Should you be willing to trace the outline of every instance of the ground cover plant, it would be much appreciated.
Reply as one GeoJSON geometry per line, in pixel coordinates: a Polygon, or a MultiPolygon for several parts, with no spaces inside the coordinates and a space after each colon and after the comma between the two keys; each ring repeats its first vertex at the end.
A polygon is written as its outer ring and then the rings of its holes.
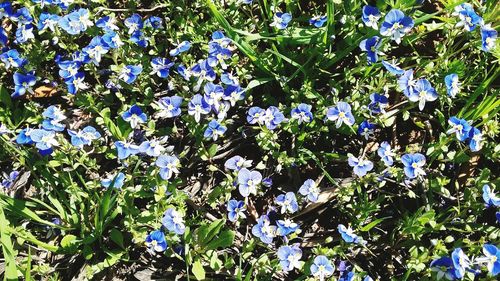
{"type": "Polygon", "coordinates": [[[151,0],[141,1],[21,0],[0,2],[0,217],[1,275],[8,280],[497,280],[500,272],[500,181],[498,132],[500,52],[497,43],[500,9],[497,1],[415,0],[366,1],[216,0],[151,0]]]}

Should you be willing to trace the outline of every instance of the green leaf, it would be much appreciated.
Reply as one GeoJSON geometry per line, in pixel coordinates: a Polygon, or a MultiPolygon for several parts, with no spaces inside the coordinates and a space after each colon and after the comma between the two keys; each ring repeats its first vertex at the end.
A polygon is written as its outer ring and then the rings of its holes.
{"type": "Polygon", "coordinates": [[[31,208],[36,209],[36,204],[32,202],[16,199],[10,197],[4,194],[0,194],[0,206],[13,213],[13,215],[19,216],[28,219],[32,220],[36,222],[61,229],[62,227],[51,222],[45,220],[41,218],[34,212],[30,210],[31,208]]]}
{"type": "Polygon", "coordinates": [[[77,237],[76,236],[71,234],[68,234],[64,236],[60,243],[61,247],[66,248],[70,248],[74,247],[77,241],[77,237]]]}
{"type": "Polygon", "coordinates": [[[364,232],[368,231],[374,227],[379,224],[386,219],[390,217],[383,217],[385,218],[381,218],[377,219],[362,227],[360,230],[364,232]]]}
{"type": "Polygon", "coordinates": [[[122,248],[126,248],[124,246],[124,240],[123,235],[118,229],[114,228],[110,230],[110,239],[122,248]]]}
{"type": "Polygon", "coordinates": [[[196,260],[193,265],[192,268],[192,272],[197,280],[204,280],[205,278],[205,271],[202,264],[201,264],[200,260],[196,260]]]}
{"type": "Polygon", "coordinates": [[[4,88],[1,84],[0,87],[0,102],[1,102],[8,108],[12,107],[12,101],[11,97],[8,92],[6,88],[4,88]]]}
{"type": "Polygon", "coordinates": [[[18,280],[17,276],[17,272],[15,256],[15,250],[14,252],[12,241],[10,237],[11,235],[5,226],[9,226],[9,223],[5,217],[4,213],[3,208],[0,207],[0,225],[3,227],[0,227],[0,242],[2,246],[3,256],[5,260],[5,271],[4,280],[18,280]]]}
{"type": "Polygon", "coordinates": [[[119,128],[111,119],[111,111],[109,108],[105,108],[100,112],[98,112],[101,117],[104,124],[108,129],[112,135],[116,138],[120,140],[124,139],[123,135],[119,128]]]}
{"type": "Polygon", "coordinates": [[[214,250],[218,248],[223,248],[228,247],[232,245],[234,240],[235,234],[232,230],[225,230],[220,233],[217,238],[212,240],[206,247],[206,250],[214,250]]]}
{"type": "Polygon", "coordinates": [[[225,222],[222,218],[213,222],[209,225],[204,225],[199,228],[197,232],[198,236],[198,244],[202,246],[206,245],[218,234],[220,230],[223,226],[225,222]]]}
{"type": "Polygon", "coordinates": [[[240,50],[243,53],[260,69],[266,73],[273,76],[269,66],[265,65],[261,59],[261,56],[251,47],[249,43],[239,36],[233,27],[229,23],[225,17],[219,12],[220,8],[215,5],[211,0],[206,0],[206,3],[215,20],[219,23],[226,33],[228,37],[232,39],[235,44],[240,50]]]}
{"type": "Polygon", "coordinates": [[[208,150],[209,157],[211,158],[215,156],[219,148],[219,145],[214,143],[214,144],[211,145],[208,150]]]}

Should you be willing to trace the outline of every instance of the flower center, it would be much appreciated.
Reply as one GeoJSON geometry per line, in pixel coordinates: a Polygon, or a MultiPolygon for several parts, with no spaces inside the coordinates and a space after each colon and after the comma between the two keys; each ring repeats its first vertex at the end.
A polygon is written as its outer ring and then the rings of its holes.
{"type": "Polygon", "coordinates": [[[399,29],[403,27],[399,22],[397,22],[393,24],[392,29],[399,29]]]}

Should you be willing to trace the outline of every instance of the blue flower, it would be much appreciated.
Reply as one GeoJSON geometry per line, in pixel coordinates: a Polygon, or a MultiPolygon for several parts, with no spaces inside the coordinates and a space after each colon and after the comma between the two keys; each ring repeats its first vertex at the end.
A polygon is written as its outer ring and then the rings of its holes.
{"type": "Polygon", "coordinates": [[[239,101],[244,99],[245,97],[245,90],[239,86],[237,85],[229,85],[224,91],[223,100],[229,101],[231,105],[232,106],[233,106],[239,101]]]}
{"type": "Polygon", "coordinates": [[[489,244],[485,244],[483,247],[483,254],[486,256],[482,258],[479,258],[480,262],[485,263],[488,270],[491,276],[495,276],[499,274],[500,274],[500,251],[495,245],[489,244]]]}
{"type": "Polygon", "coordinates": [[[59,21],[59,26],[68,33],[72,35],[76,35],[87,30],[87,28],[93,25],[92,21],[90,21],[89,17],[89,13],[87,9],[80,9],[73,12],[68,15],[61,17],[59,21]]]}
{"type": "Polygon", "coordinates": [[[415,178],[419,176],[423,176],[426,175],[426,174],[423,168],[426,162],[425,156],[419,153],[414,153],[416,154],[406,154],[401,157],[401,160],[404,166],[404,171],[406,176],[411,179],[415,178]]]}
{"type": "Polygon", "coordinates": [[[447,91],[447,94],[452,97],[455,97],[460,91],[460,84],[458,79],[458,75],[454,73],[450,74],[445,77],[445,83],[447,91]]]}
{"type": "Polygon", "coordinates": [[[160,168],[159,173],[162,179],[167,180],[168,180],[172,177],[174,173],[177,174],[179,173],[178,167],[180,166],[180,162],[178,158],[174,156],[166,155],[160,155],[157,159],[155,163],[159,168],[160,168]]]}
{"type": "Polygon", "coordinates": [[[33,25],[29,24],[23,24],[19,25],[16,31],[16,38],[15,42],[18,44],[22,44],[26,42],[31,39],[34,39],[35,37],[33,33],[33,25]]]}
{"type": "Polygon", "coordinates": [[[134,104],[131,108],[121,114],[122,118],[127,122],[129,122],[132,128],[136,128],[139,123],[143,123],[147,122],[147,115],[143,112],[139,106],[135,105],[134,104]]]}
{"type": "Polygon", "coordinates": [[[98,67],[101,60],[102,56],[103,55],[109,52],[109,48],[107,45],[100,36],[95,36],[91,41],[89,45],[83,48],[82,51],[86,53],[91,61],[98,67]]]}
{"type": "Polygon", "coordinates": [[[421,111],[424,109],[426,101],[434,101],[438,98],[438,94],[427,79],[419,79],[413,88],[413,90],[408,97],[410,101],[417,102],[418,100],[419,104],[419,108],[421,111]]]}
{"type": "Polygon", "coordinates": [[[164,233],[160,230],[157,230],[153,231],[146,237],[145,242],[146,246],[150,248],[150,250],[153,250],[157,252],[162,252],[166,250],[168,246],[164,233]]]}
{"type": "Polygon", "coordinates": [[[292,213],[293,213],[297,212],[299,207],[297,201],[295,194],[296,193],[290,192],[285,193],[287,194],[282,194],[277,196],[275,203],[279,206],[281,206],[281,213],[283,214],[287,212],[292,213]]]}
{"type": "Polygon", "coordinates": [[[68,88],[68,92],[71,94],[75,95],[78,91],[82,89],[83,90],[87,89],[90,87],[84,82],[85,76],[86,75],[82,72],[77,72],[76,75],[65,80],[65,82],[68,88]]]}
{"type": "Polygon", "coordinates": [[[181,107],[183,99],[179,96],[172,96],[170,97],[164,97],[160,99],[157,103],[158,107],[159,107],[160,111],[157,113],[158,117],[166,118],[170,118],[181,115],[181,107]]]}
{"type": "Polygon", "coordinates": [[[247,160],[244,158],[238,155],[236,155],[227,160],[224,165],[226,169],[230,170],[237,171],[241,170],[243,168],[247,168],[251,166],[252,164],[252,160],[247,160]]]}
{"type": "Polygon", "coordinates": [[[224,47],[228,46],[231,42],[231,39],[225,36],[223,32],[219,30],[212,33],[211,40],[210,42],[214,42],[219,44],[224,47]]]}
{"type": "Polygon", "coordinates": [[[371,123],[367,120],[365,120],[359,125],[358,130],[358,134],[362,136],[367,140],[371,137],[373,137],[374,131],[376,127],[375,125],[371,123]]]}
{"type": "Polygon", "coordinates": [[[257,220],[257,224],[252,227],[252,234],[258,238],[264,243],[269,244],[273,242],[274,237],[276,237],[276,235],[277,227],[273,225],[270,224],[270,221],[267,215],[263,215],[257,220]]]}
{"type": "Polygon", "coordinates": [[[201,85],[205,80],[208,81],[214,81],[216,77],[216,73],[206,60],[203,60],[192,67],[190,71],[191,75],[198,78],[197,83],[193,89],[196,92],[200,89],[201,85]]]}
{"type": "Polygon", "coordinates": [[[469,136],[469,132],[472,128],[472,127],[466,120],[457,118],[453,116],[448,120],[448,124],[452,127],[447,131],[447,134],[450,134],[455,133],[456,137],[459,141],[465,141],[469,136]]]}
{"type": "Polygon", "coordinates": [[[386,166],[392,166],[393,164],[393,158],[394,154],[391,150],[391,147],[389,143],[385,141],[381,143],[380,146],[377,151],[378,154],[381,158],[386,166]]]}
{"type": "Polygon", "coordinates": [[[348,103],[344,102],[338,102],[336,106],[328,108],[326,115],[327,119],[331,121],[336,121],[336,127],[339,128],[342,124],[343,123],[349,126],[351,126],[355,123],[355,119],[352,113],[351,112],[351,107],[348,103]]]}
{"type": "Polygon", "coordinates": [[[197,94],[193,96],[188,105],[188,113],[189,115],[193,115],[197,123],[200,121],[202,113],[204,115],[210,113],[211,108],[209,104],[206,101],[200,94],[197,94]]]}
{"type": "Polygon", "coordinates": [[[130,35],[137,31],[141,30],[143,28],[143,24],[141,16],[138,16],[140,15],[134,13],[133,15],[126,19],[125,19],[124,23],[125,25],[128,29],[128,34],[130,35]]]}
{"type": "Polygon", "coordinates": [[[128,158],[129,156],[137,154],[139,152],[139,148],[138,146],[128,142],[120,141],[116,141],[115,144],[117,150],[118,158],[118,159],[122,160],[128,158]]]}
{"type": "Polygon", "coordinates": [[[26,92],[27,91],[33,94],[33,92],[32,88],[35,84],[36,82],[36,78],[33,74],[28,74],[24,75],[17,72],[15,73],[14,74],[13,78],[15,85],[15,90],[13,94],[10,96],[15,97],[19,97],[25,94],[26,92]]]}
{"type": "Polygon", "coordinates": [[[388,107],[388,99],[385,95],[381,95],[377,93],[374,93],[370,95],[370,99],[371,101],[368,107],[372,114],[386,113],[385,112],[385,108],[388,107]]]}
{"type": "Polygon", "coordinates": [[[498,34],[496,30],[492,28],[490,24],[481,27],[482,48],[485,52],[490,52],[494,49],[496,45],[496,41],[498,34]]]}
{"type": "Polygon", "coordinates": [[[152,73],[156,73],[158,77],[163,78],[167,78],[169,75],[170,68],[175,64],[169,60],[165,58],[163,58],[157,57],[152,59],[151,64],[151,65],[153,69],[152,73]]]}
{"type": "Polygon", "coordinates": [[[221,85],[215,84],[211,82],[209,82],[205,84],[204,89],[204,99],[208,104],[213,106],[218,107],[220,101],[221,101],[224,94],[224,89],[221,85]]]}
{"type": "Polygon", "coordinates": [[[60,16],[54,14],[46,13],[41,13],[37,26],[38,30],[42,31],[48,28],[50,31],[55,32],[57,26],[60,19],[60,16]]]}
{"type": "Polygon", "coordinates": [[[168,208],[170,209],[167,209],[163,216],[162,221],[162,225],[168,230],[175,233],[175,234],[182,235],[185,231],[185,227],[184,220],[179,212],[172,208],[168,208]]]}
{"type": "Polygon", "coordinates": [[[312,121],[313,119],[313,115],[311,111],[312,107],[312,106],[307,104],[301,103],[295,108],[291,110],[291,118],[296,119],[297,119],[299,124],[303,122],[308,123],[312,121]]]}
{"type": "Polygon", "coordinates": [[[65,125],[60,123],[62,121],[66,119],[66,117],[59,107],[54,106],[50,106],[43,112],[42,116],[46,118],[42,123],[42,127],[47,130],[58,131],[62,131],[65,129],[65,125]]]}
{"type": "Polygon", "coordinates": [[[277,254],[281,267],[284,271],[291,271],[295,269],[293,268],[300,268],[301,264],[300,260],[302,256],[302,252],[298,244],[295,244],[291,246],[282,246],[278,249],[277,254]]]}
{"type": "Polygon", "coordinates": [[[211,138],[215,141],[217,140],[219,136],[223,136],[227,129],[226,127],[222,125],[216,120],[211,120],[209,123],[207,128],[204,133],[204,137],[207,138],[211,138]]]}
{"type": "Polygon", "coordinates": [[[3,27],[0,26],[0,45],[6,46],[8,41],[8,35],[3,27]]]}
{"type": "Polygon", "coordinates": [[[156,157],[160,156],[165,149],[165,147],[163,146],[161,141],[156,140],[153,140],[149,141],[145,141],[140,144],[142,145],[139,145],[139,149],[141,153],[144,153],[152,157],[156,157]]]}
{"type": "Polygon", "coordinates": [[[9,189],[14,183],[18,177],[20,173],[17,171],[11,171],[6,179],[2,180],[0,183],[0,187],[7,189],[9,189]]]}
{"type": "Polygon", "coordinates": [[[188,51],[191,47],[191,43],[188,41],[184,41],[179,44],[173,49],[169,51],[170,56],[176,56],[180,54],[181,53],[188,51]]]}
{"type": "Polygon", "coordinates": [[[0,19],[4,18],[4,17],[8,18],[13,16],[14,14],[12,9],[12,5],[11,2],[3,2],[1,3],[0,4],[0,19]]]}
{"type": "Polygon", "coordinates": [[[493,190],[490,189],[489,185],[484,185],[483,188],[483,192],[482,196],[485,203],[486,207],[490,207],[494,206],[496,207],[500,207],[500,197],[497,197],[493,190]]]}
{"type": "Polygon", "coordinates": [[[19,53],[16,49],[12,49],[0,55],[0,60],[4,63],[6,68],[8,69],[11,67],[19,68],[23,66],[27,61],[26,59],[21,58],[19,53]]]}
{"type": "Polygon", "coordinates": [[[476,152],[482,149],[482,138],[483,136],[480,130],[474,127],[473,126],[469,132],[469,146],[472,152],[476,152]]]}
{"type": "Polygon", "coordinates": [[[276,234],[283,237],[295,232],[299,229],[299,225],[291,220],[290,219],[287,219],[283,220],[277,220],[276,222],[277,226],[277,230],[276,234]]]}
{"type": "Polygon", "coordinates": [[[152,27],[153,29],[157,29],[162,27],[162,24],[163,22],[161,18],[156,16],[151,16],[144,21],[144,25],[147,27],[152,27]]]}
{"type": "Polygon", "coordinates": [[[113,31],[110,31],[108,32],[102,36],[102,40],[109,48],[116,49],[124,45],[120,37],[117,33],[113,31]]]}
{"type": "Polygon", "coordinates": [[[380,29],[380,34],[384,36],[390,36],[393,41],[394,39],[398,45],[401,41],[401,38],[410,31],[414,24],[413,20],[409,17],[404,15],[402,11],[396,9],[392,9],[389,13],[386,14],[385,19],[380,29]]]}
{"type": "Polygon", "coordinates": [[[307,196],[307,199],[312,202],[316,202],[318,199],[320,193],[320,189],[317,185],[316,182],[311,179],[307,179],[299,189],[299,193],[304,196],[307,196]]]}
{"type": "Polygon", "coordinates": [[[342,272],[341,276],[340,276],[338,281],[352,281],[354,279],[355,275],[356,274],[352,271],[346,271],[342,272]]]}
{"type": "Polygon", "coordinates": [[[221,79],[220,77],[222,83],[226,85],[234,86],[238,86],[239,84],[238,77],[233,75],[232,73],[224,72],[223,74],[222,72],[221,79]]]}
{"type": "Polygon", "coordinates": [[[125,178],[125,174],[124,174],[121,172],[117,173],[119,174],[113,175],[105,179],[101,180],[101,185],[106,188],[112,187],[113,188],[120,189],[123,187],[125,178]]]}
{"type": "Polygon", "coordinates": [[[19,9],[18,9],[16,13],[11,18],[11,20],[18,22],[18,24],[22,25],[29,24],[33,22],[33,18],[30,13],[28,8],[27,7],[23,7],[19,9]]]}
{"type": "Polygon", "coordinates": [[[131,34],[130,40],[131,42],[143,48],[145,48],[149,45],[148,40],[150,38],[145,37],[144,33],[142,31],[138,30],[131,34]]]}
{"type": "Polygon", "coordinates": [[[384,60],[382,60],[382,63],[386,70],[387,70],[393,75],[400,76],[404,74],[405,72],[404,70],[399,67],[399,66],[394,63],[390,63],[384,60]]]}
{"type": "Polygon", "coordinates": [[[352,228],[348,227],[346,227],[342,224],[339,224],[337,228],[338,228],[338,232],[340,233],[343,240],[348,243],[359,243],[362,241],[360,237],[359,237],[354,233],[352,228]]]}
{"type": "Polygon", "coordinates": [[[325,280],[326,277],[329,277],[334,273],[335,267],[327,257],[323,255],[318,255],[320,256],[316,256],[313,263],[310,267],[310,271],[313,276],[318,278],[321,280],[325,280]]]}
{"type": "Polygon", "coordinates": [[[34,143],[30,136],[34,129],[28,128],[21,130],[16,138],[16,143],[21,144],[26,144],[26,145],[34,143]]]}
{"type": "Polygon", "coordinates": [[[242,168],[238,173],[238,180],[239,190],[240,194],[244,197],[248,197],[251,194],[257,195],[257,188],[261,182],[262,178],[262,176],[260,172],[256,171],[251,171],[245,168],[242,168]]]}
{"type": "Polygon", "coordinates": [[[371,171],[373,168],[373,163],[369,160],[362,158],[357,158],[352,155],[353,154],[348,154],[349,158],[348,157],[348,162],[349,166],[353,167],[353,169],[354,173],[360,177],[361,177],[367,174],[367,172],[371,171]]]}
{"type": "Polygon", "coordinates": [[[291,14],[287,13],[285,13],[277,12],[273,17],[273,22],[269,25],[272,26],[273,26],[281,30],[286,29],[288,25],[292,18],[291,14]]]}
{"type": "Polygon", "coordinates": [[[327,20],[327,15],[321,16],[318,15],[313,17],[309,20],[309,24],[313,25],[318,28],[322,27],[326,22],[327,20]]]}
{"type": "Polygon", "coordinates": [[[75,77],[77,75],[78,71],[81,66],[81,62],[77,61],[67,60],[58,62],[59,69],[59,74],[63,79],[67,79],[75,77]]]}
{"type": "Polygon", "coordinates": [[[263,118],[265,114],[265,110],[259,107],[254,106],[249,109],[247,116],[247,122],[250,124],[254,124],[259,123],[260,125],[263,121],[263,118]]]}
{"type": "Polygon", "coordinates": [[[232,54],[230,50],[224,47],[217,43],[213,42],[209,44],[209,55],[207,60],[208,64],[212,67],[214,67],[220,64],[221,68],[225,70],[226,68],[227,70],[227,65],[225,61],[231,58],[232,54]]]}
{"type": "Polygon", "coordinates": [[[119,30],[119,28],[115,23],[115,18],[110,16],[105,16],[96,21],[96,26],[102,29],[105,33],[112,32],[118,30],[119,30]]]}
{"type": "Polygon", "coordinates": [[[482,24],[483,20],[474,10],[470,4],[465,3],[465,4],[455,7],[455,13],[453,14],[458,14],[458,16],[460,20],[455,26],[459,27],[463,26],[466,31],[473,31],[476,27],[478,25],[482,24]]]}
{"type": "Polygon", "coordinates": [[[58,141],[56,139],[56,134],[54,131],[50,131],[42,129],[35,129],[30,133],[30,137],[33,142],[34,142],[36,147],[40,150],[47,150],[59,145],[58,141]]]}
{"type": "Polygon", "coordinates": [[[454,273],[456,277],[460,279],[463,278],[467,269],[470,269],[471,263],[469,259],[465,254],[461,248],[456,248],[452,253],[451,257],[453,264],[455,273],[454,273]]]}
{"type": "Polygon", "coordinates": [[[245,209],[246,210],[245,206],[245,202],[232,199],[230,200],[229,200],[227,204],[228,218],[230,221],[234,222],[238,221],[239,218],[246,218],[246,216],[244,213],[245,209]]]}
{"type": "Polygon", "coordinates": [[[192,75],[191,70],[186,68],[184,65],[180,64],[179,64],[177,68],[177,72],[187,81],[189,81],[192,75]]]}
{"type": "Polygon", "coordinates": [[[364,22],[366,26],[371,27],[377,30],[378,28],[378,22],[381,17],[381,16],[380,12],[377,7],[374,7],[369,5],[365,5],[362,10],[362,21],[364,22]]]}
{"type": "Polygon", "coordinates": [[[127,83],[127,84],[131,84],[132,83],[136,80],[138,76],[142,71],[142,66],[140,65],[128,65],[123,67],[119,75],[119,79],[121,79],[127,83]]]}
{"type": "Polygon", "coordinates": [[[60,18],[58,22],[59,26],[65,31],[69,34],[74,35],[76,35],[82,32],[83,28],[82,24],[79,21],[79,19],[77,15],[73,13],[60,17],[60,18]]]}
{"type": "Polygon", "coordinates": [[[446,277],[448,280],[452,280],[456,279],[453,263],[452,259],[448,257],[442,257],[437,259],[436,259],[431,262],[430,267],[432,271],[437,272],[436,279],[440,281],[442,277],[446,277]]]}
{"type": "Polygon", "coordinates": [[[285,120],[285,118],[283,114],[278,108],[274,106],[270,106],[265,112],[265,113],[262,117],[262,121],[270,131],[276,129],[279,124],[285,120]]]}
{"type": "Polygon", "coordinates": [[[272,179],[268,177],[266,179],[265,177],[262,181],[262,185],[266,187],[271,187],[273,183],[272,179]]]}
{"type": "Polygon", "coordinates": [[[416,81],[413,76],[413,70],[411,69],[406,71],[405,71],[403,75],[398,78],[398,84],[401,90],[403,90],[403,92],[408,98],[413,92],[414,88],[416,85],[416,81]]]}

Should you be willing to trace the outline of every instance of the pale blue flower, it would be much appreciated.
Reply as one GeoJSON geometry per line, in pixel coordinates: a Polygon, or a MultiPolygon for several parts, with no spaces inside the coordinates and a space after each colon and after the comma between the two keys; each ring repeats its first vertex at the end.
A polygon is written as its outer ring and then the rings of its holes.
{"type": "Polygon", "coordinates": [[[184,220],[179,212],[172,208],[168,208],[170,209],[167,209],[163,216],[162,221],[162,225],[168,230],[175,233],[175,234],[182,235],[185,231],[185,224],[184,220]]]}
{"type": "Polygon", "coordinates": [[[301,264],[300,260],[302,256],[302,252],[298,244],[293,244],[295,245],[287,246],[281,246],[277,251],[277,256],[279,260],[281,268],[285,271],[291,271],[295,269],[296,268],[300,268],[301,264]]]}

